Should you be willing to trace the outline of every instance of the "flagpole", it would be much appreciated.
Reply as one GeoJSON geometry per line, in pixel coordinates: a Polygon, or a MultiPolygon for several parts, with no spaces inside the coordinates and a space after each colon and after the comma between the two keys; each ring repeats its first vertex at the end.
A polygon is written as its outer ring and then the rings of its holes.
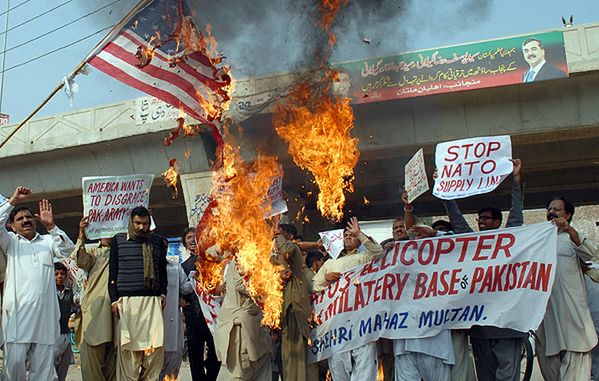
{"type": "MultiPolygon", "coordinates": [[[[140,0],[138,4],[134,7],[116,24],[113,27],[81,62],[76,67],[66,79],[68,80],[73,79],[94,56],[113,38],[132,17],[154,0],[140,0]]],[[[0,144],[0,149],[32,118],[64,87],[64,80],[59,83],[43,102],[36,107],[0,144]]]]}

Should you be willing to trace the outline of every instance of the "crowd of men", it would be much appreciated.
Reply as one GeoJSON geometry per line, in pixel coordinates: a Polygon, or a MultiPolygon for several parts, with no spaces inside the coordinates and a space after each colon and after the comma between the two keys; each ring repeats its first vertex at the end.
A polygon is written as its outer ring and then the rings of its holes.
{"type": "MultiPolygon", "coordinates": [[[[393,222],[390,239],[379,244],[363,233],[355,216],[349,220],[343,236],[344,249],[333,259],[323,250],[321,242],[305,242],[292,224],[277,222],[274,226],[274,248],[270,259],[280,268],[283,297],[280,329],[269,330],[261,325],[262,311],[247,290],[243,274],[238,269],[233,255],[211,248],[211,255],[225,261],[222,284],[215,289],[223,298],[213,337],[206,322],[194,283],[198,262],[194,228],[185,229],[181,237],[185,249],[182,260],[167,260],[167,240],[150,230],[150,211],[142,206],[132,209],[127,232],[86,246],[87,217],[81,220],[78,239],[75,244],[54,223],[51,204],[43,199],[38,214],[20,204],[31,196],[31,189],[19,187],[0,208],[0,222],[10,229],[0,229],[0,246],[6,257],[2,306],[2,326],[5,380],[65,380],[68,368],[73,359],[69,337],[69,318],[74,315],[75,338],[80,350],[82,380],[170,380],[178,377],[186,345],[193,380],[318,380],[351,381],[376,380],[382,370],[385,380],[410,381],[519,380],[523,343],[530,334],[500,327],[474,325],[468,330],[444,330],[433,337],[372,341],[346,352],[334,352],[326,362],[308,364],[312,307],[310,294],[319,292],[340,279],[343,272],[372,260],[391,248],[398,241],[473,232],[455,201],[443,201],[449,221],[436,221],[430,226],[418,225],[411,205],[403,194],[404,215],[393,222]],[[84,295],[77,303],[71,290],[66,286],[67,269],[55,258],[70,257],[88,274],[84,295]],[[44,225],[49,234],[37,234],[36,219],[44,225]]],[[[575,206],[564,197],[555,197],[547,202],[546,215],[558,228],[557,257],[555,279],[543,321],[535,335],[537,360],[544,380],[590,380],[594,362],[591,352],[597,344],[597,335],[589,307],[593,299],[587,299],[587,291],[596,290],[590,278],[585,279],[589,261],[596,261],[599,256],[595,245],[571,225],[575,206]]],[[[511,206],[505,228],[523,225],[523,185],[521,179],[521,162],[516,159],[514,163],[511,206]]],[[[477,228],[482,231],[502,228],[502,210],[485,205],[477,213],[477,228]]]]}

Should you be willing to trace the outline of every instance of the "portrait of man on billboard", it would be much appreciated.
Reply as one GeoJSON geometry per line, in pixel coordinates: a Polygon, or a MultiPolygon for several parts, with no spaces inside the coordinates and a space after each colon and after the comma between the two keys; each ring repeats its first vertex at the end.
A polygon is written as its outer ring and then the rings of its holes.
{"type": "Polygon", "coordinates": [[[531,37],[526,39],[525,39],[522,45],[522,51],[525,61],[528,63],[529,67],[525,72],[522,78],[522,83],[567,77],[568,75],[557,67],[546,61],[546,53],[542,41],[536,38],[531,37]]]}

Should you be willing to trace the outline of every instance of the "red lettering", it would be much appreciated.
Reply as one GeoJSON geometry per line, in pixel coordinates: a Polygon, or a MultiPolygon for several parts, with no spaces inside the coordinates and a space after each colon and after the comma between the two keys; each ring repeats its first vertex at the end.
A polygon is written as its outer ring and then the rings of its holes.
{"type": "Polygon", "coordinates": [[[493,247],[491,244],[485,244],[485,241],[495,238],[495,235],[483,235],[478,238],[478,243],[473,259],[473,261],[483,260],[487,260],[489,258],[486,256],[482,256],[481,253],[483,250],[490,249],[493,247]]]}
{"type": "Polygon", "coordinates": [[[452,152],[455,150],[459,150],[459,146],[451,146],[447,149],[447,153],[453,157],[451,158],[446,158],[445,161],[455,161],[459,156],[457,152],[452,152]]]}
{"type": "Polygon", "coordinates": [[[469,243],[477,240],[477,237],[460,237],[455,239],[456,244],[457,243],[461,243],[462,244],[462,248],[460,253],[460,257],[458,261],[459,263],[463,262],[467,253],[469,243]]]}
{"type": "Polygon", "coordinates": [[[401,264],[408,266],[412,265],[414,263],[414,259],[412,257],[408,260],[405,258],[407,250],[411,247],[415,249],[419,246],[418,245],[415,241],[409,241],[403,245],[402,251],[400,256],[400,260],[401,264]]]}
{"type": "Polygon", "coordinates": [[[515,244],[515,235],[508,233],[502,233],[498,235],[498,236],[496,245],[491,257],[491,259],[496,259],[496,258],[500,250],[504,252],[506,258],[512,257],[509,249],[515,244]],[[508,242],[504,244],[502,240],[507,239],[508,242]]]}
{"type": "Polygon", "coordinates": [[[436,248],[434,264],[438,264],[439,262],[440,256],[443,254],[448,254],[452,252],[455,246],[455,244],[453,240],[448,238],[442,238],[438,239],[436,248]],[[444,244],[448,244],[448,245],[444,250],[443,246],[444,244]]]}
{"type": "Polygon", "coordinates": [[[413,296],[413,299],[417,300],[423,297],[426,291],[426,284],[428,277],[426,273],[419,273],[417,276],[416,283],[413,296]]]}
{"type": "Polygon", "coordinates": [[[473,274],[472,281],[470,289],[470,293],[473,294],[476,287],[476,284],[483,279],[484,275],[484,269],[480,267],[476,267],[473,274]]]}
{"type": "Polygon", "coordinates": [[[432,241],[428,239],[427,239],[423,241],[422,240],[418,253],[418,259],[420,264],[423,265],[428,265],[434,258],[434,246],[432,241]],[[426,247],[428,253],[428,257],[424,258],[423,259],[423,255],[426,247]]]}

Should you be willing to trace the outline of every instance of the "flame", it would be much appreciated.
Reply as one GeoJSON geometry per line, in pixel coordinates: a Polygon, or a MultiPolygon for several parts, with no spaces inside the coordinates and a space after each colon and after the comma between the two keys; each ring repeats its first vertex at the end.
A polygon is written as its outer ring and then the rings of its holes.
{"type": "Polygon", "coordinates": [[[167,187],[173,187],[173,191],[172,198],[176,198],[178,196],[178,192],[177,183],[178,177],[179,165],[176,159],[171,159],[169,163],[169,168],[161,174],[167,187]]]}
{"type": "Polygon", "coordinates": [[[150,342],[150,348],[144,350],[144,356],[148,356],[155,352],[156,349],[155,345],[157,340],[157,336],[155,335],[153,335],[150,342]]]}
{"type": "MultiPolygon", "coordinates": [[[[270,205],[263,202],[275,178],[280,175],[281,168],[275,157],[259,154],[253,164],[243,162],[240,157],[239,149],[235,146],[225,142],[223,166],[217,171],[213,172],[213,188],[211,192],[214,202],[205,226],[200,233],[199,245],[203,251],[206,245],[217,247],[219,251],[232,253],[250,295],[263,311],[262,325],[278,327],[282,305],[282,282],[276,267],[270,260],[273,243],[272,239],[273,229],[263,217],[268,213],[270,205]]],[[[197,274],[208,279],[200,280],[202,284],[209,285],[222,276],[222,265],[218,265],[213,260],[210,270],[221,273],[208,274],[208,270],[197,274]]],[[[205,252],[204,258],[208,258],[205,252]]]]}
{"type": "Polygon", "coordinates": [[[278,135],[289,144],[289,151],[294,161],[300,168],[309,170],[313,175],[320,191],[317,200],[317,206],[323,216],[335,221],[340,221],[343,217],[343,207],[346,201],[345,192],[353,192],[354,168],[358,161],[359,153],[357,147],[358,139],[352,137],[350,133],[354,126],[354,117],[349,98],[335,96],[332,91],[333,82],[339,81],[339,73],[328,66],[327,61],[337,38],[330,30],[339,10],[347,4],[347,0],[321,0],[319,7],[320,17],[317,23],[324,33],[328,33],[330,47],[322,54],[317,54],[321,59],[320,66],[324,71],[315,85],[306,81],[298,84],[290,93],[285,102],[276,105],[273,121],[278,135]]]}
{"type": "Polygon", "coordinates": [[[165,375],[163,379],[163,381],[178,381],[178,378],[173,375],[165,375]]]}
{"type": "Polygon", "coordinates": [[[376,381],[384,381],[384,369],[382,363],[381,358],[379,355],[378,362],[378,371],[376,381]]]}
{"type": "Polygon", "coordinates": [[[317,206],[323,216],[335,221],[343,219],[343,209],[346,199],[345,192],[353,192],[354,168],[358,161],[359,153],[357,147],[358,139],[351,137],[350,133],[354,126],[353,111],[349,104],[350,99],[331,95],[330,80],[325,78],[323,86],[311,87],[306,83],[299,84],[289,96],[286,103],[281,103],[276,106],[273,121],[279,136],[289,143],[289,151],[294,161],[300,168],[309,170],[313,175],[320,191],[317,200],[317,206]]]}
{"type": "Polygon", "coordinates": [[[370,202],[364,195],[363,198],[364,205],[369,205],[370,203],[370,202]]]}

